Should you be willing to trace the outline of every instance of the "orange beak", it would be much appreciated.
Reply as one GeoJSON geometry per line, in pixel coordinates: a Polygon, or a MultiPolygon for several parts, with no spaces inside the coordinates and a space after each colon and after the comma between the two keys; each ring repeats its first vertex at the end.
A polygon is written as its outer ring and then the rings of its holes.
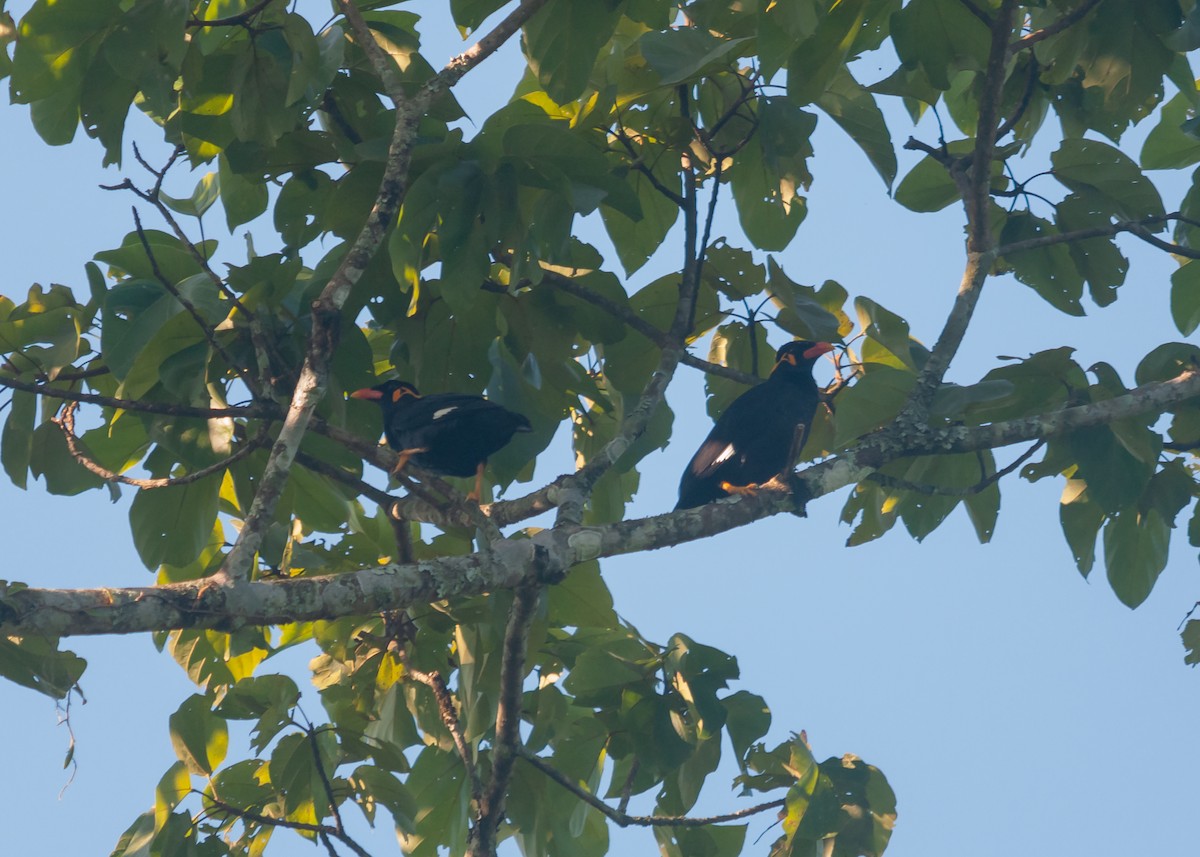
{"type": "Polygon", "coordinates": [[[802,354],[807,359],[813,359],[833,350],[834,346],[829,343],[821,342],[814,345],[802,354]]]}
{"type": "Polygon", "coordinates": [[[379,400],[383,398],[383,393],[377,390],[369,388],[363,388],[350,393],[349,397],[354,399],[373,400],[379,400]]]}

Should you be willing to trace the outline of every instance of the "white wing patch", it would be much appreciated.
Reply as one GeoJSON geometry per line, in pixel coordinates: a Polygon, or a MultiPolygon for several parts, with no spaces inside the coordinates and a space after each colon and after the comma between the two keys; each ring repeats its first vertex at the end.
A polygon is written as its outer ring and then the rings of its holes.
{"type": "Polygon", "coordinates": [[[735,450],[733,443],[729,444],[714,458],[712,463],[714,466],[722,463],[734,456],[735,450]]]}
{"type": "Polygon", "coordinates": [[[432,419],[437,420],[442,418],[457,410],[459,406],[450,406],[438,410],[434,412],[432,419]]]}

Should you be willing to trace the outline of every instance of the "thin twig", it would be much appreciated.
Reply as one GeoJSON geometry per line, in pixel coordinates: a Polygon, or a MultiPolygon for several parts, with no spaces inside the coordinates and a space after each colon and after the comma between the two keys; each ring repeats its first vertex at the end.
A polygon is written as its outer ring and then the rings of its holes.
{"type": "Polygon", "coordinates": [[[1029,58],[1028,70],[1025,87],[1020,100],[1012,113],[1006,118],[997,131],[996,140],[1002,139],[1014,129],[1027,110],[1031,102],[1040,69],[1036,57],[1031,54],[1029,58]]]}
{"type": "Polygon", "coordinates": [[[991,19],[984,10],[971,0],[960,0],[960,3],[973,15],[981,21],[990,29],[993,23],[991,19]]]}
{"type": "Polygon", "coordinates": [[[314,764],[322,784],[334,821],[334,825],[337,832],[344,836],[345,830],[332,784],[321,757],[319,745],[317,741],[316,732],[310,722],[304,727],[313,757],[314,764]]]}
{"type": "Polygon", "coordinates": [[[466,771],[475,810],[474,819],[478,820],[483,805],[484,795],[483,785],[480,779],[473,755],[465,737],[452,696],[443,678],[439,673],[422,671],[414,667],[406,655],[400,655],[407,676],[429,688],[432,692],[437,702],[440,719],[450,734],[466,771]]]}
{"type": "Polygon", "coordinates": [[[219,341],[214,330],[193,303],[165,276],[160,267],[143,228],[137,209],[133,208],[132,213],[136,231],[140,241],[150,263],[152,273],[165,290],[175,298],[193,318],[214,350],[225,360],[231,370],[236,372],[255,398],[263,398],[262,391],[257,382],[246,369],[236,362],[219,341]]]}
{"type": "Polygon", "coordinates": [[[635,826],[656,827],[700,827],[740,820],[770,810],[784,808],[787,800],[781,799],[764,803],[731,813],[707,817],[669,816],[643,816],[629,815],[608,805],[602,800],[556,769],[545,760],[522,747],[518,755],[549,778],[581,799],[621,827],[635,826]]]}
{"type": "Polygon", "coordinates": [[[1160,216],[1154,216],[1132,221],[1121,221],[1102,226],[1043,236],[1016,242],[995,248],[997,256],[1006,256],[1065,243],[1071,243],[1096,238],[1111,237],[1124,233],[1129,233],[1151,245],[1170,253],[1192,259],[1200,259],[1200,251],[1161,239],[1149,231],[1148,226],[1174,221],[1187,222],[1188,218],[1177,212],[1160,216]]]}
{"type": "Polygon", "coordinates": [[[237,26],[248,22],[276,0],[261,0],[258,3],[241,13],[223,18],[208,20],[192,17],[184,25],[189,28],[209,28],[231,26],[237,26]]]}
{"type": "Polygon", "coordinates": [[[282,818],[275,818],[235,807],[208,794],[202,794],[204,806],[209,812],[214,809],[225,814],[266,827],[277,827],[329,836],[339,841],[360,857],[371,857],[370,853],[363,848],[349,835],[329,825],[290,821],[282,818]]]}
{"type": "Polygon", "coordinates": [[[1040,440],[1005,467],[982,479],[973,485],[960,488],[935,485],[915,482],[877,472],[871,474],[868,479],[884,487],[909,491],[921,494],[963,498],[973,496],[983,491],[1017,469],[1045,445],[1045,440],[1040,440]]]}
{"type": "Polygon", "coordinates": [[[1007,50],[1014,52],[1030,47],[1039,42],[1063,31],[1079,22],[1099,4],[1101,0],[1084,0],[1080,5],[1045,27],[1027,34],[1009,45],[1007,50]]]}
{"type": "Polygon", "coordinates": [[[496,832],[504,816],[505,801],[516,757],[522,752],[520,730],[524,677],[529,633],[541,591],[540,587],[525,586],[516,588],[505,631],[500,674],[500,696],[498,701],[495,734],[491,759],[492,767],[491,778],[484,793],[479,820],[472,832],[480,856],[494,854],[496,832]]]}
{"type": "Polygon", "coordinates": [[[282,417],[281,409],[273,403],[261,402],[246,406],[216,407],[205,407],[120,398],[57,388],[44,384],[23,381],[0,374],[0,386],[62,400],[93,404],[139,413],[206,418],[249,418],[278,419],[282,417]]]}
{"type": "Polygon", "coordinates": [[[242,444],[241,448],[225,459],[182,476],[148,479],[139,479],[125,476],[105,468],[89,456],[79,445],[79,438],[75,433],[74,412],[79,403],[71,402],[63,408],[61,415],[53,417],[50,421],[59,426],[63,433],[69,452],[78,463],[90,472],[107,482],[124,484],[147,490],[191,484],[215,473],[223,471],[255,450],[266,446],[267,436],[264,429],[256,437],[242,444]]]}

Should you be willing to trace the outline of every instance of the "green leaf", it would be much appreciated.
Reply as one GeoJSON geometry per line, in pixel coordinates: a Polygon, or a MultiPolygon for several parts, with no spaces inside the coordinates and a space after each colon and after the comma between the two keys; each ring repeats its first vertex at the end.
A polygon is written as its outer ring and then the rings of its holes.
{"type": "Polygon", "coordinates": [[[1136,607],[1148,597],[1167,561],[1169,545],[1169,525],[1154,508],[1144,513],[1131,509],[1126,509],[1113,516],[1104,527],[1103,539],[1106,569],[1110,584],[1118,598],[1128,607],[1136,607]]]}
{"type": "Polygon", "coordinates": [[[573,566],[563,581],[548,590],[547,619],[553,626],[564,627],[570,626],[596,628],[613,628],[619,623],[614,609],[612,597],[600,573],[599,563],[593,560],[573,566]]]}
{"type": "Polygon", "coordinates": [[[868,363],[868,371],[852,386],[839,395],[836,402],[837,406],[835,446],[842,448],[871,431],[884,426],[896,416],[907,399],[915,383],[916,377],[912,373],[888,366],[868,363]]]}
{"type": "MultiPolygon", "coordinates": [[[[58,649],[58,638],[0,636],[0,675],[12,682],[35,690],[55,699],[64,699],[78,681],[86,666],[86,661],[69,651],[58,649]]],[[[0,581],[0,595],[12,593],[21,585],[0,581]]],[[[0,605],[4,605],[0,596],[0,605]]]]}
{"type": "Polygon", "coordinates": [[[46,489],[51,494],[71,496],[99,487],[103,482],[100,477],[87,470],[77,462],[68,449],[63,433],[57,425],[47,421],[42,423],[34,430],[30,460],[30,469],[35,478],[44,478],[46,489]]]}
{"type": "Polygon", "coordinates": [[[960,198],[957,187],[944,166],[932,157],[927,155],[913,167],[896,188],[895,193],[896,201],[910,210],[918,212],[932,212],[941,210],[960,198]]]}
{"type": "Polygon", "coordinates": [[[227,227],[231,232],[238,226],[253,220],[265,211],[268,203],[268,192],[265,182],[234,172],[230,166],[228,157],[222,153],[218,158],[218,170],[220,197],[225,213],[227,227]]]}
{"type": "Polygon", "coordinates": [[[764,698],[744,690],[740,690],[720,700],[726,711],[726,730],[736,756],[738,765],[743,775],[747,773],[745,758],[752,745],[766,735],[771,723],[771,713],[764,698]]]}
{"type": "Polygon", "coordinates": [[[574,0],[551,0],[540,12],[525,23],[522,44],[530,64],[546,92],[559,104],[564,104],[579,97],[584,91],[601,48],[609,41],[620,18],[620,4],[607,0],[579,3],[574,0]]]}
{"type": "Polygon", "coordinates": [[[1113,214],[1128,220],[1141,220],[1147,218],[1164,216],[1165,212],[1161,198],[1153,183],[1144,176],[1134,161],[1118,149],[1100,141],[1088,139],[1066,139],[1051,156],[1054,176],[1072,191],[1079,193],[1094,192],[1107,201],[1113,214]]]}
{"type": "Polygon", "coordinates": [[[762,293],[766,288],[766,279],[763,266],[755,262],[752,254],[747,250],[729,245],[723,237],[716,240],[706,251],[702,276],[703,280],[732,301],[739,301],[762,293]]]}
{"type": "Polygon", "coordinates": [[[192,483],[156,489],[140,489],[130,508],[130,520],[134,544],[141,559],[149,570],[163,564],[183,566],[195,559],[207,544],[217,513],[222,474],[217,473],[192,483]]]}
{"type": "Polygon", "coordinates": [[[169,718],[169,725],[172,744],[179,759],[187,765],[189,771],[195,775],[212,774],[224,759],[228,745],[228,733],[225,720],[213,713],[209,701],[204,695],[195,694],[185,700],[169,718]]]}
{"type": "Polygon", "coordinates": [[[1060,522],[1067,542],[1079,571],[1086,579],[1094,564],[1096,540],[1101,527],[1108,518],[1099,505],[1091,501],[1084,481],[1076,479],[1067,479],[1060,504],[1060,522]]]}
{"type": "Polygon", "coordinates": [[[823,92],[815,100],[816,105],[828,115],[859,145],[890,191],[897,174],[897,161],[891,135],[884,117],[871,92],[858,83],[846,67],[841,67],[823,92]]]}
{"type": "Polygon", "coordinates": [[[0,436],[0,457],[5,471],[16,486],[25,489],[33,450],[34,425],[36,416],[37,396],[32,393],[15,390],[12,393],[10,412],[0,436]]]}
{"type": "Polygon", "coordinates": [[[796,105],[803,105],[816,101],[843,72],[848,52],[862,26],[868,0],[843,0],[832,5],[826,14],[821,16],[814,33],[796,46],[788,63],[788,96],[796,105]]]}
{"type": "Polygon", "coordinates": [[[713,66],[724,64],[729,56],[749,39],[743,38],[725,39],[700,29],[684,27],[659,32],[647,32],[638,42],[642,55],[653,70],[658,74],[663,85],[673,85],[700,77],[713,66]]]}
{"type": "Polygon", "coordinates": [[[812,183],[805,159],[812,154],[809,138],[816,125],[816,116],[797,109],[784,98],[760,99],[759,130],[738,153],[730,173],[733,196],[742,228],[755,246],[764,250],[780,250],[788,245],[807,213],[806,201],[798,192],[812,183]]]}
{"type": "Polygon", "coordinates": [[[860,326],[868,337],[878,343],[888,352],[896,357],[906,367],[916,372],[917,366],[913,359],[910,343],[909,325],[904,319],[881,306],[868,298],[861,297],[854,299],[860,326]]]}
{"type": "Polygon", "coordinates": [[[1200,620],[1192,619],[1187,621],[1181,634],[1181,638],[1186,651],[1184,660],[1186,664],[1194,666],[1200,662],[1200,620]]]}
{"type": "MultiPolygon", "coordinates": [[[[601,205],[600,214],[606,230],[617,252],[618,257],[627,275],[634,274],[660,247],[663,240],[677,220],[681,211],[674,201],[659,191],[654,182],[640,170],[631,170],[625,180],[632,186],[641,210],[641,218],[633,218],[619,210],[608,205],[601,205]]],[[[638,156],[660,185],[677,194],[681,193],[678,160],[670,158],[666,149],[653,149],[647,144],[640,147],[638,156]]]]}
{"type": "MultiPolygon", "coordinates": [[[[1081,316],[1085,314],[1081,302],[1084,281],[1066,245],[1062,243],[1006,254],[1005,259],[1010,264],[1017,279],[1034,290],[1050,304],[1068,315],[1081,316]]],[[[1003,227],[1001,243],[1008,244],[1059,234],[1058,228],[1044,219],[1025,212],[1016,212],[1009,215],[1003,227]]]]}
{"type": "Polygon", "coordinates": [[[204,174],[198,182],[190,197],[186,199],[180,199],[172,197],[160,192],[160,197],[171,210],[183,215],[199,218],[209,209],[219,196],[219,186],[217,173],[211,171],[204,174]]]}
{"type": "Polygon", "coordinates": [[[1159,122],[1147,135],[1140,154],[1142,169],[1179,169],[1200,162],[1200,138],[1194,133],[1195,128],[1189,124],[1194,105],[1186,94],[1180,93],[1173,97],[1160,111],[1159,122]]]}
{"type": "Polygon", "coordinates": [[[950,88],[950,77],[959,70],[983,71],[989,53],[990,33],[987,27],[958,0],[913,0],[891,18],[892,35],[897,53],[906,67],[920,64],[931,83],[938,89],[944,91],[950,88]]]}
{"type": "Polygon", "coordinates": [[[1133,455],[1109,426],[1097,426],[1073,432],[1067,440],[1072,456],[1078,461],[1077,476],[1087,484],[1089,497],[1110,515],[1124,510],[1141,496],[1153,471],[1153,464],[1146,463],[1133,455]]]}
{"type": "MultiPolygon", "coordinates": [[[[1130,265],[1111,238],[1095,238],[1079,241],[1072,241],[1067,244],[1071,259],[1080,275],[1086,279],[1092,299],[1100,306],[1107,306],[1116,300],[1118,287],[1124,283],[1130,265]]],[[[1066,233],[1092,228],[1103,228],[1109,226],[1110,218],[1096,202],[1094,194],[1071,194],[1056,205],[1056,224],[1059,231],[1066,233]]]]}
{"type": "Polygon", "coordinates": [[[1172,274],[1171,282],[1170,306],[1172,318],[1178,330],[1185,336],[1191,335],[1200,324],[1200,265],[1190,259],[1172,274]]]}

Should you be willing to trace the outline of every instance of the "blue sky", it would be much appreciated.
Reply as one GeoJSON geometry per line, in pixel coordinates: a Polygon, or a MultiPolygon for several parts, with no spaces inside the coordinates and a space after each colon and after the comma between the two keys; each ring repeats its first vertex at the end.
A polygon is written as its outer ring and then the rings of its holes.
{"type": "MultiPolygon", "coordinates": [[[[677,631],[739,656],[743,688],[766,696],[774,716],[771,742],[804,728],[819,759],[852,751],[885,771],[898,795],[900,819],[888,853],[894,857],[1005,857],[1015,853],[1113,855],[1184,852],[1192,845],[1200,676],[1184,665],[1176,627],[1199,596],[1195,552],[1177,531],[1169,566],[1148,601],[1134,612],[1119,604],[1098,569],[1087,582],[1076,572],[1057,525],[1058,480],[1031,485],[1008,478],[1002,483],[1003,505],[994,541],[981,547],[961,510],[920,546],[898,528],[878,542],[849,550],[838,516],[844,495],[816,500],[806,520],[780,516],[707,541],[604,563],[619,612],[660,643],[677,631]]],[[[193,689],[180,668],[155,652],[148,637],[72,640],[69,645],[90,661],[83,685],[89,703],[71,708],[79,768],[69,787],[61,763],[68,739],[48,698],[1,683],[0,806],[10,853],[104,854],[153,797],[153,784],[174,759],[165,719],[193,689]]],[[[780,260],[793,279],[810,284],[832,279],[904,316],[927,345],[935,339],[958,285],[963,262],[960,210],[915,216],[891,202],[866,158],[824,118],[817,133],[809,218],[780,260]]],[[[49,150],[32,134],[24,107],[0,109],[0,161],[8,165],[0,224],[5,277],[0,293],[17,298],[34,282],[83,286],[83,262],[117,243],[130,228],[130,196],[96,189],[134,171],[100,171],[101,149],[91,141],[49,150]]],[[[970,383],[996,364],[995,357],[1072,344],[1082,366],[1106,359],[1131,383],[1133,365],[1157,343],[1178,338],[1167,309],[1171,259],[1125,239],[1133,268],[1117,304],[1078,320],[1063,316],[1012,279],[991,280],[949,380],[970,383]]],[[[36,483],[28,493],[0,484],[8,560],[0,576],[40,586],[143,585],[152,581],[131,548],[126,500],[111,506],[102,492],[75,498],[47,497],[36,483]]],[[[679,473],[709,427],[697,374],[687,369],[669,396],[677,421],[671,446],[647,459],[632,515],[670,509],[679,473]]],[[[477,123],[512,90],[514,56],[509,49],[458,94],[477,123]]],[[[698,812],[736,809],[727,766],[714,777],[698,812]]],[[[612,853],[651,854],[657,849],[647,831],[619,831],[612,853]]],[[[433,63],[462,48],[453,30],[435,38],[427,25],[424,52],[433,63]]],[[[571,466],[558,444],[543,456],[538,477],[549,478],[571,466]]],[[[280,836],[275,854],[312,854],[312,845],[280,836]]],[[[888,110],[893,136],[901,142],[910,131],[903,111],[888,110]]],[[[650,281],[679,256],[669,249],[663,266],[637,274],[632,287],[650,281]]],[[[389,830],[367,838],[376,854],[393,852],[389,830]]],[[[285,665],[303,677],[306,652],[289,655],[285,665]]],[[[891,70],[867,62],[859,76],[872,81],[891,70]]],[[[1168,211],[1183,191],[1162,183],[1168,211]]],[[[713,234],[739,235],[728,214],[713,234]]],[[[765,819],[750,822],[748,843],[768,828],[765,819]]],[[[255,233],[259,251],[270,244],[270,228],[255,233]]],[[[310,717],[321,713],[311,690],[305,697],[310,717]]],[[[747,854],[766,853],[774,830],[747,854]]],[[[932,143],[937,131],[923,125],[916,133],[932,143]]],[[[226,251],[240,253],[240,240],[226,237],[226,251]]],[[[221,235],[219,213],[206,226],[221,235]]],[[[914,159],[901,151],[902,174],[914,159]]]]}

